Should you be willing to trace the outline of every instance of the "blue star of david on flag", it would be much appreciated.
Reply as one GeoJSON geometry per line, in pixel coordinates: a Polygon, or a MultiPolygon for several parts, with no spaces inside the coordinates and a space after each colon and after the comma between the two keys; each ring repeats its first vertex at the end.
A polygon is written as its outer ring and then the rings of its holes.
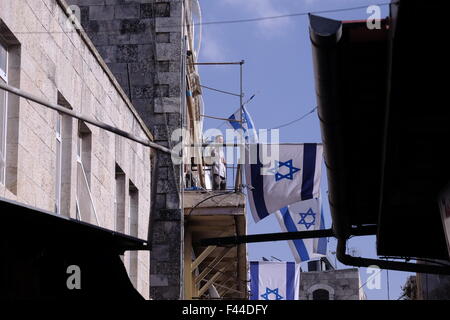
{"type": "Polygon", "coordinates": [[[269,297],[270,294],[274,294],[275,296],[275,300],[282,300],[283,298],[279,293],[279,288],[273,289],[273,290],[267,287],[266,288],[266,292],[261,295],[261,297],[265,300],[270,300],[269,297]]]}
{"type": "Polygon", "coordinates": [[[299,300],[300,276],[300,265],[294,262],[274,261],[250,261],[250,300],[299,300]]]}
{"type": "Polygon", "coordinates": [[[293,180],[293,176],[296,172],[300,171],[300,169],[293,166],[293,159],[291,159],[285,162],[279,161],[275,161],[275,167],[270,169],[269,172],[273,173],[275,176],[276,181],[281,181],[279,180],[286,179],[293,180]],[[285,167],[289,168],[289,173],[285,174],[280,173],[280,168],[283,168],[281,167],[285,167]]]}
{"type": "Polygon", "coordinates": [[[315,225],[316,213],[313,212],[312,208],[309,208],[307,212],[305,213],[299,213],[301,217],[300,221],[297,223],[304,225],[308,230],[310,227],[315,225]],[[312,218],[312,220],[307,218],[311,216],[312,218]]]}

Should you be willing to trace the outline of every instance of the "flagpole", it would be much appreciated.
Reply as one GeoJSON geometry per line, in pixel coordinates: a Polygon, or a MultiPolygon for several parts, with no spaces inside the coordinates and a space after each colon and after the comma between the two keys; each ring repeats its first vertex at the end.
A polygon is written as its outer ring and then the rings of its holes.
{"type": "Polygon", "coordinates": [[[388,269],[386,270],[387,274],[387,300],[390,300],[390,295],[389,280],[389,271],[388,269]]]}
{"type": "MultiPolygon", "coordinates": [[[[242,128],[243,126],[243,99],[244,95],[243,90],[243,64],[246,62],[243,60],[241,60],[240,65],[240,121],[242,128]]],[[[243,168],[242,164],[238,164],[238,170],[235,189],[240,192],[242,191],[242,186],[243,168]]],[[[241,160],[244,155],[242,153],[242,148],[240,154],[241,160]]],[[[245,145],[245,140],[244,143],[245,145]]]]}

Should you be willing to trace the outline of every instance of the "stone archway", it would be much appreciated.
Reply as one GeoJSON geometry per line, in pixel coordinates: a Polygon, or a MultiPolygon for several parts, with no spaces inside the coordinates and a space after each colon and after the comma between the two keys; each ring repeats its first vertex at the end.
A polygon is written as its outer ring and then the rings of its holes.
{"type": "Polygon", "coordinates": [[[309,288],[307,292],[307,296],[308,300],[313,300],[314,295],[319,296],[322,294],[319,290],[327,291],[328,293],[328,300],[334,300],[334,289],[331,287],[325,284],[315,284],[309,288]]]}

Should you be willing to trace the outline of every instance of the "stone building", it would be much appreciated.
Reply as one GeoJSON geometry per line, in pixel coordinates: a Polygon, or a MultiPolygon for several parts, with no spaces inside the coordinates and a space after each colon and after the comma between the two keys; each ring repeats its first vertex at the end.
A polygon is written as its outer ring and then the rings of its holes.
{"type": "Polygon", "coordinates": [[[361,287],[361,282],[358,268],[351,268],[349,269],[340,269],[336,270],[332,269],[315,271],[303,272],[301,273],[300,282],[300,300],[364,300],[366,299],[364,291],[361,287]]]}
{"type": "MultiPolygon", "coordinates": [[[[417,273],[415,278],[416,282],[414,298],[420,300],[450,300],[450,276],[446,275],[430,274],[425,274],[417,273]]],[[[408,285],[406,283],[405,287],[408,285]]]]}
{"type": "MultiPolygon", "coordinates": [[[[120,236],[124,234],[134,237],[134,249],[146,247],[147,251],[128,251],[122,258],[132,283],[144,297],[156,299],[205,298],[216,296],[246,298],[246,245],[229,248],[204,247],[199,244],[200,239],[225,235],[241,235],[246,233],[245,199],[240,192],[242,174],[229,183],[236,187],[228,191],[221,201],[206,199],[222,195],[206,189],[207,169],[199,148],[181,147],[184,153],[181,159],[172,158],[169,153],[155,152],[144,146],[24,99],[19,99],[11,93],[2,98],[2,130],[1,196],[10,199],[118,232],[116,242],[124,244],[117,251],[130,250],[130,238],[120,236]],[[184,191],[186,174],[198,182],[199,190],[184,191]]],[[[185,128],[184,143],[202,145],[201,112],[203,108],[194,32],[194,16],[201,11],[197,0],[22,0],[18,1],[2,1],[0,5],[2,62],[8,60],[1,70],[1,81],[53,103],[125,131],[133,135],[171,149],[180,143],[179,129],[185,128]]]]}
{"type": "MultiPolygon", "coordinates": [[[[173,131],[181,126],[182,103],[185,94],[182,90],[183,79],[182,60],[182,48],[184,41],[183,17],[184,13],[183,1],[170,1],[76,0],[68,0],[69,4],[78,6],[81,20],[83,27],[144,121],[154,135],[155,142],[171,147],[170,137],[173,131]]],[[[181,204],[179,195],[180,177],[179,167],[174,166],[169,156],[161,154],[158,160],[158,173],[156,191],[154,216],[152,218],[152,251],[150,267],[151,296],[155,298],[176,299],[181,298],[181,281],[182,223],[181,204]]]]}
{"type": "MultiPolygon", "coordinates": [[[[180,139],[171,135],[181,128],[185,128],[190,137],[185,143],[202,144],[202,139],[200,110],[202,109],[200,81],[196,64],[197,60],[194,32],[194,17],[199,8],[198,0],[167,0],[163,1],[149,0],[68,0],[75,11],[79,11],[81,23],[108,66],[112,71],[140,115],[153,134],[155,142],[172,148],[180,139]]],[[[214,191],[183,191],[185,174],[195,175],[200,187],[206,187],[203,160],[196,149],[185,148],[183,167],[173,162],[170,156],[160,154],[158,158],[155,206],[152,212],[152,231],[150,237],[152,248],[150,268],[150,296],[155,299],[175,299],[205,296],[212,284],[216,285],[220,294],[230,297],[246,297],[246,253],[245,244],[228,251],[213,247],[204,247],[194,244],[201,238],[222,235],[245,234],[245,197],[231,191],[226,200],[219,204],[215,201],[205,201],[214,191]],[[197,158],[198,164],[191,166],[191,158],[197,158]],[[201,202],[200,208],[192,209],[201,202]],[[193,257],[198,257],[197,261],[192,261],[193,257]]]]}
{"type": "MultiPolygon", "coordinates": [[[[153,152],[147,147],[31,101],[0,90],[1,152],[0,197],[65,217],[79,220],[101,227],[100,231],[110,230],[147,240],[148,235],[151,199],[151,157],[153,152]]],[[[0,82],[17,88],[51,103],[59,105],[150,141],[155,140],[123,89],[85,33],[76,29],[65,1],[51,0],[0,1],[0,82]]],[[[150,256],[147,250],[127,252],[122,258],[132,283],[144,297],[149,298],[149,276],[150,256]]],[[[14,231],[17,226],[9,225],[14,231]]]]}

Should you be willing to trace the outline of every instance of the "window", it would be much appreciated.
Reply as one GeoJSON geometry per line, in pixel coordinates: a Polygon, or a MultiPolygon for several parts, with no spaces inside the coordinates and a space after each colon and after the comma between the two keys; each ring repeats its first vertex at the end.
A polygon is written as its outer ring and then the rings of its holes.
{"type": "Polygon", "coordinates": [[[139,191],[131,181],[129,183],[129,194],[130,202],[129,206],[128,217],[129,235],[136,237],[138,236],[138,211],[139,195],[139,191]]]}
{"type": "MultiPolygon", "coordinates": [[[[0,184],[3,184],[12,193],[17,195],[18,150],[19,146],[18,142],[19,130],[20,98],[14,94],[10,94],[0,89],[0,184]]],[[[0,83],[19,88],[20,84],[21,46],[19,41],[0,18],[0,83]]]]}
{"type": "Polygon", "coordinates": [[[326,284],[320,283],[316,283],[307,290],[307,294],[308,300],[334,300],[334,295],[335,293],[333,287],[330,286],[326,284]]]}
{"type": "Polygon", "coordinates": [[[6,47],[4,44],[0,43],[0,77],[3,78],[4,81],[7,82],[7,64],[8,52],[6,47]]]}
{"type": "Polygon", "coordinates": [[[58,113],[56,116],[56,173],[56,181],[55,192],[56,190],[55,199],[55,212],[59,214],[61,213],[61,185],[62,183],[61,178],[62,174],[61,170],[62,166],[62,136],[61,132],[62,128],[62,115],[58,113]]]}
{"type": "Polygon", "coordinates": [[[89,186],[91,181],[91,160],[92,138],[92,134],[90,130],[85,123],[79,122],[78,134],[77,145],[77,159],[82,165],[86,175],[86,179],[89,186]]]}
{"type": "Polygon", "coordinates": [[[91,132],[84,122],[79,122],[77,142],[77,185],[76,200],[77,218],[83,221],[100,225],[96,212],[91,191],[91,158],[92,136],[91,132]]]}
{"type": "MultiPolygon", "coordinates": [[[[128,222],[129,235],[134,237],[138,237],[138,216],[139,209],[138,211],[139,199],[139,191],[131,181],[129,183],[129,199],[128,222]]],[[[137,283],[138,261],[138,251],[129,251],[129,262],[128,260],[129,268],[129,272],[130,280],[137,289],[137,283]]]]}
{"type": "Polygon", "coordinates": [[[115,175],[115,225],[114,230],[121,233],[125,233],[125,192],[126,188],[125,183],[126,183],[125,174],[121,168],[116,164],[115,175]]]}
{"type": "MultiPolygon", "coordinates": [[[[56,141],[56,162],[55,169],[56,167],[55,176],[55,212],[65,216],[70,217],[70,199],[71,183],[72,153],[72,117],[58,112],[56,115],[55,135],[56,141]]],[[[58,97],[57,104],[68,109],[73,109],[61,93],[58,91],[58,97]]]]}
{"type": "MultiPolygon", "coordinates": [[[[7,122],[8,116],[7,109],[7,95],[6,91],[0,89],[0,183],[5,185],[6,165],[6,149],[7,139],[6,141],[7,133],[7,122]]],[[[6,46],[0,42],[0,83],[4,84],[8,84],[8,52],[6,46]]]]}
{"type": "Polygon", "coordinates": [[[313,292],[313,300],[330,300],[329,293],[329,291],[324,289],[318,289],[314,291],[313,292]]]}

